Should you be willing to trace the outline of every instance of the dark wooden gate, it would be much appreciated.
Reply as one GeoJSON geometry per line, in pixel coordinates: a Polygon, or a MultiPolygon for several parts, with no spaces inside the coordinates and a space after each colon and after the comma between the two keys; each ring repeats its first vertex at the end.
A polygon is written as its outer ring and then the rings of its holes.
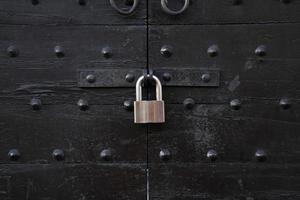
{"type": "MultiPolygon", "coordinates": [[[[142,0],[131,14],[121,14],[107,0],[0,0],[0,199],[7,200],[100,200],[139,200],[143,199],[164,200],[214,199],[231,200],[300,200],[300,0],[191,0],[183,13],[171,14],[171,10],[180,10],[188,0],[142,0]],[[135,97],[135,80],[144,73],[153,73],[159,77],[163,85],[163,96],[166,106],[166,124],[138,125],[133,123],[133,101],[135,97]],[[164,1],[167,7],[161,6],[164,1]]],[[[134,5],[134,0],[115,0],[117,6],[127,11],[134,5]]],[[[149,84],[145,86],[145,98],[154,98],[152,88],[149,84]]]]}

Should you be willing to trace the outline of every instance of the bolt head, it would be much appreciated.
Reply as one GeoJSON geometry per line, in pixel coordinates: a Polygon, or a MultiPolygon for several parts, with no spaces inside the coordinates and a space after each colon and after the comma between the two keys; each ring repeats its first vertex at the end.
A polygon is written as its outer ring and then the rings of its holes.
{"type": "Polygon", "coordinates": [[[279,104],[282,109],[289,109],[291,106],[291,104],[289,100],[290,99],[284,98],[280,100],[279,104]]]}
{"type": "Polygon", "coordinates": [[[63,47],[59,46],[55,46],[54,48],[54,52],[57,57],[60,58],[64,57],[65,56],[64,49],[63,47]]]}
{"type": "Polygon", "coordinates": [[[21,155],[20,156],[20,152],[16,149],[12,149],[8,152],[8,156],[11,161],[15,161],[19,160],[21,155]]]}
{"type": "Polygon", "coordinates": [[[135,78],[135,76],[133,74],[130,73],[126,74],[125,79],[125,80],[130,83],[134,82],[135,78]]]}
{"type": "Polygon", "coordinates": [[[83,99],[80,99],[77,103],[77,104],[80,109],[80,110],[85,111],[89,109],[89,105],[87,100],[83,99]]]}
{"type": "Polygon", "coordinates": [[[106,58],[108,58],[112,57],[113,53],[111,48],[109,47],[104,47],[102,50],[102,55],[106,58]]]}
{"type": "Polygon", "coordinates": [[[126,102],[125,100],[123,104],[125,109],[129,111],[132,111],[134,107],[134,104],[132,100],[126,100],[126,102]]]}
{"type": "Polygon", "coordinates": [[[16,46],[11,45],[11,47],[10,45],[7,49],[7,52],[10,57],[17,57],[19,55],[19,51],[16,46]]]}
{"type": "Polygon", "coordinates": [[[30,104],[33,110],[40,110],[42,106],[41,100],[39,98],[35,98],[35,97],[31,99],[30,104]]]}
{"type": "Polygon", "coordinates": [[[262,162],[266,161],[267,157],[266,152],[264,150],[260,149],[255,152],[255,156],[257,160],[257,161],[262,162]]]}
{"type": "Polygon", "coordinates": [[[208,159],[213,162],[216,161],[218,156],[217,151],[216,151],[212,149],[208,151],[206,156],[207,156],[208,159]]]}
{"type": "Polygon", "coordinates": [[[86,81],[90,83],[94,83],[96,80],[96,79],[95,75],[91,74],[90,74],[86,76],[86,81]]]}
{"type": "Polygon", "coordinates": [[[171,156],[171,152],[167,149],[161,149],[159,153],[159,156],[162,161],[168,161],[169,160],[171,156]]]}
{"type": "Polygon", "coordinates": [[[183,103],[183,104],[186,109],[192,109],[194,107],[195,103],[195,101],[191,98],[186,98],[183,103]]]}
{"type": "Polygon", "coordinates": [[[230,101],[230,107],[235,110],[239,110],[241,106],[241,101],[238,99],[234,99],[230,101]]]}
{"type": "Polygon", "coordinates": [[[171,57],[173,53],[173,47],[169,45],[165,45],[163,46],[162,46],[160,51],[162,56],[167,57],[165,58],[170,57],[171,57]]]}
{"type": "Polygon", "coordinates": [[[112,153],[110,149],[105,149],[101,151],[100,156],[104,161],[108,161],[112,160],[112,153]]]}
{"type": "Polygon", "coordinates": [[[212,45],[208,48],[207,53],[210,57],[216,57],[217,56],[219,51],[219,47],[216,45],[212,45]]]}
{"type": "Polygon", "coordinates": [[[201,77],[202,81],[207,83],[208,82],[212,79],[211,78],[210,74],[206,73],[207,74],[203,74],[201,77]]]}
{"type": "Polygon", "coordinates": [[[55,149],[54,151],[53,149],[52,155],[53,159],[57,160],[58,161],[63,161],[65,159],[65,155],[63,150],[61,149],[55,149]]]}
{"type": "Polygon", "coordinates": [[[169,82],[171,79],[171,74],[166,72],[164,73],[163,74],[163,79],[165,82],[169,82]]]}
{"type": "Polygon", "coordinates": [[[266,46],[265,45],[262,45],[258,46],[255,50],[255,55],[260,56],[258,57],[262,57],[266,55],[266,46]]]}

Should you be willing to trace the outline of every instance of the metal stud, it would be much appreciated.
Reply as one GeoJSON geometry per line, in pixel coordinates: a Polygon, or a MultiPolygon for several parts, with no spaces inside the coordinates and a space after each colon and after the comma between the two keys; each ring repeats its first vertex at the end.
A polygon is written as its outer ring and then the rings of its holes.
{"type": "Polygon", "coordinates": [[[19,160],[21,155],[20,156],[20,152],[16,149],[12,149],[8,152],[8,156],[11,161],[15,161],[19,160]]]}
{"type": "Polygon", "coordinates": [[[132,111],[134,107],[134,104],[132,100],[126,100],[126,102],[125,100],[123,104],[125,109],[129,111],[132,111]]]}
{"type": "Polygon", "coordinates": [[[101,151],[100,156],[104,161],[108,161],[112,160],[112,153],[110,149],[105,149],[101,151]]]}
{"type": "Polygon", "coordinates": [[[165,82],[169,82],[171,79],[171,74],[166,72],[167,73],[163,73],[163,79],[165,82]]]}
{"type": "Polygon", "coordinates": [[[39,0],[31,0],[32,5],[38,5],[39,4],[39,0]]]}
{"type": "Polygon", "coordinates": [[[209,73],[206,73],[202,75],[201,78],[203,82],[209,82],[211,79],[211,77],[209,73]]]}
{"type": "Polygon", "coordinates": [[[230,101],[230,107],[235,110],[239,110],[241,106],[241,101],[238,99],[234,99],[230,101]]]}
{"type": "Polygon", "coordinates": [[[134,82],[135,78],[134,74],[128,73],[127,75],[126,73],[125,80],[130,83],[134,82]]]}
{"type": "Polygon", "coordinates": [[[96,80],[96,79],[95,75],[91,74],[90,74],[86,76],[86,81],[90,83],[94,83],[96,80]]]}
{"type": "Polygon", "coordinates": [[[65,56],[64,49],[63,47],[59,46],[55,46],[54,48],[54,52],[57,57],[60,58],[64,57],[65,56]]]}
{"type": "Polygon", "coordinates": [[[89,109],[89,105],[87,100],[83,99],[80,99],[77,103],[77,104],[80,109],[80,110],[84,111],[89,109]]]}
{"type": "Polygon", "coordinates": [[[102,55],[106,58],[108,58],[112,57],[113,53],[111,48],[109,47],[104,47],[102,50],[102,55]]]}
{"type": "Polygon", "coordinates": [[[63,161],[65,159],[65,155],[63,150],[59,149],[55,149],[54,151],[53,149],[52,155],[53,159],[57,160],[58,161],[63,161]]]}
{"type": "Polygon", "coordinates": [[[7,48],[7,52],[10,57],[17,57],[19,55],[19,51],[16,46],[12,45],[7,48]]]}
{"type": "Polygon", "coordinates": [[[243,1],[241,0],[232,0],[233,5],[238,5],[242,4],[243,1]]]}
{"type": "Polygon", "coordinates": [[[167,149],[161,149],[159,153],[159,156],[162,161],[168,161],[170,159],[171,155],[170,151],[167,149]]]}
{"type": "Polygon", "coordinates": [[[192,109],[194,107],[195,103],[195,101],[191,98],[186,98],[183,102],[183,104],[186,109],[192,109]]]}
{"type": "Polygon", "coordinates": [[[86,0],[77,0],[78,4],[82,6],[85,6],[86,4],[86,0]]]}
{"type": "Polygon", "coordinates": [[[216,151],[212,149],[208,151],[206,156],[207,156],[208,159],[213,162],[216,161],[218,156],[217,151],[216,151]]]}
{"type": "Polygon", "coordinates": [[[279,104],[282,109],[289,109],[291,106],[291,104],[289,100],[290,99],[284,98],[280,100],[279,104]]]}
{"type": "Polygon", "coordinates": [[[219,51],[219,47],[216,45],[212,45],[208,48],[207,53],[210,57],[216,57],[217,56],[219,51]]]}
{"type": "Polygon", "coordinates": [[[260,149],[255,152],[255,156],[257,160],[257,161],[262,162],[266,161],[267,157],[266,152],[264,150],[260,149]]]}
{"type": "Polygon", "coordinates": [[[173,53],[173,47],[169,45],[165,45],[163,46],[162,46],[160,51],[162,56],[167,57],[171,57],[173,53]]]}
{"type": "Polygon", "coordinates": [[[42,103],[40,99],[35,97],[31,99],[30,104],[33,110],[40,110],[42,106],[42,103]]]}
{"type": "Polygon", "coordinates": [[[255,55],[260,56],[258,57],[262,57],[266,55],[266,46],[265,45],[262,45],[258,46],[255,50],[255,55]]]}

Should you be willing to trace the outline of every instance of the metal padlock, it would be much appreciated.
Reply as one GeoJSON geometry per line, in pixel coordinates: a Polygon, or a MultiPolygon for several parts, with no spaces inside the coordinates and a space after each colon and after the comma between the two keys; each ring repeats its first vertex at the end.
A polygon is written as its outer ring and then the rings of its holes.
{"type": "Polygon", "coordinates": [[[152,75],[152,78],[155,80],[156,84],[156,100],[154,100],[146,101],[142,100],[142,87],[141,85],[146,76],[142,76],[137,80],[136,85],[136,101],[134,101],[134,122],[137,123],[164,123],[165,121],[165,117],[164,102],[162,99],[162,86],[160,81],[156,76],[152,75]]]}

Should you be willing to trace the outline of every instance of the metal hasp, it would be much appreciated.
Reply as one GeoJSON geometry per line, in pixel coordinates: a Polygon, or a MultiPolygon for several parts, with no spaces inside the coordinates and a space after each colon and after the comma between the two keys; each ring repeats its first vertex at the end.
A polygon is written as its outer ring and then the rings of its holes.
{"type": "Polygon", "coordinates": [[[134,103],[134,122],[137,123],[141,124],[150,123],[164,123],[165,121],[165,117],[164,102],[162,99],[162,86],[160,80],[154,75],[145,75],[147,76],[142,76],[137,80],[136,85],[136,100],[134,103]],[[146,101],[142,100],[142,83],[145,79],[145,77],[149,77],[153,78],[156,84],[156,100],[154,100],[146,101]]]}

